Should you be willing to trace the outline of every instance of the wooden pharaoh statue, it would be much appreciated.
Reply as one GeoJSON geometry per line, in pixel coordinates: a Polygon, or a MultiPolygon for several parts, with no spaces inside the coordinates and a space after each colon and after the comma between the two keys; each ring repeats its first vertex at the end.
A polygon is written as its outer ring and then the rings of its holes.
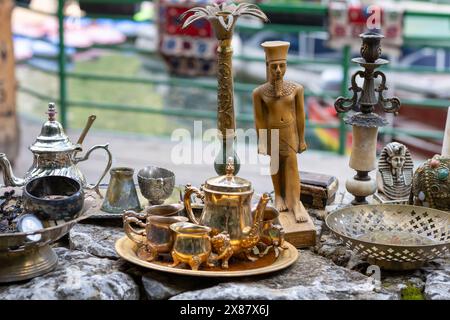
{"type": "Polygon", "coordinates": [[[297,154],[305,151],[307,147],[304,139],[305,129],[304,94],[304,90],[302,86],[295,83],[283,80],[287,65],[287,55],[289,47],[289,42],[277,41],[269,41],[262,44],[266,54],[267,78],[268,82],[260,86],[253,91],[253,99],[255,122],[258,138],[258,153],[271,156],[271,174],[275,195],[275,207],[280,211],[288,211],[294,214],[297,222],[307,222],[308,214],[300,201],[300,180],[297,162],[297,154]],[[279,142],[278,157],[278,168],[272,167],[275,160],[271,143],[279,142]],[[277,141],[271,137],[275,133],[278,129],[279,140],[277,141]],[[266,129],[267,135],[265,133],[262,129],[266,129]]]}

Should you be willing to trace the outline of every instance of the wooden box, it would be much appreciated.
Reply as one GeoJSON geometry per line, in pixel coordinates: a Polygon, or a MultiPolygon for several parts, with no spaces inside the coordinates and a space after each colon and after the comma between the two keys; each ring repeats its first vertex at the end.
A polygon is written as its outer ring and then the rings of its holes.
{"type": "Polygon", "coordinates": [[[337,178],[333,176],[316,173],[300,171],[301,187],[301,192],[300,199],[306,208],[323,209],[328,205],[334,202],[337,191],[339,186],[337,178]]]}

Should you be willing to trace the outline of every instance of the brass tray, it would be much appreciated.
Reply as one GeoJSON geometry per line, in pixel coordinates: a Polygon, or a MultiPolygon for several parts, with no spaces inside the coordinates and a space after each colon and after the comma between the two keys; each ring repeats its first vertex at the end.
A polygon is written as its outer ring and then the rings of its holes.
{"type": "Polygon", "coordinates": [[[294,246],[287,242],[285,242],[287,249],[280,251],[280,254],[276,259],[272,249],[271,253],[255,262],[245,261],[237,263],[230,262],[230,269],[224,270],[219,267],[213,268],[209,268],[205,267],[201,270],[195,271],[187,268],[173,267],[168,266],[171,262],[164,261],[148,262],[139,259],[136,254],[137,245],[125,236],[116,241],[115,248],[120,257],[128,261],[146,268],[166,272],[182,275],[206,277],[236,277],[257,275],[269,273],[284,269],[293,264],[298,258],[298,251],[294,246]]]}

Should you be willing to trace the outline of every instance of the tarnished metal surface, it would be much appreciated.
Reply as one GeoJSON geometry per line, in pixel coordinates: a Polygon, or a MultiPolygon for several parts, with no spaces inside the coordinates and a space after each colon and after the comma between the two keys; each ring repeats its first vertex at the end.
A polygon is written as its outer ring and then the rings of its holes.
{"type": "Polygon", "coordinates": [[[189,220],[185,217],[177,216],[157,216],[148,214],[139,214],[133,211],[126,211],[123,217],[124,229],[129,239],[139,245],[138,254],[139,258],[146,261],[152,261],[161,253],[170,253],[174,244],[174,235],[170,228],[171,225],[178,222],[186,222],[189,220]],[[136,225],[141,228],[138,230],[134,229],[132,225],[136,225]]]}
{"type": "MultiPolygon", "coordinates": [[[[82,144],[73,144],[65,133],[61,124],[55,120],[55,116],[56,112],[54,103],[50,103],[47,113],[49,117],[42,127],[41,132],[34,143],[29,148],[33,155],[33,164],[26,173],[23,179],[14,176],[11,165],[5,154],[0,153],[0,168],[3,172],[4,185],[16,187],[23,186],[27,182],[34,178],[52,175],[66,176],[75,179],[81,183],[83,187],[94,190],[100,195],[98,187],[111,166],[112,162],[112,156],[109,150],[108,144],[94,146],[88,150],[86,154],[82,157],[77,157],[77,153],[82,151],[82,144]],[[88,185],[84,175],[77,166],[77,163],[88,160],[91,153],[98,149],[103,149],[107,153],[108,159],[107,164],[98,181],[93,185],[88,185]]],[[[82,141],[87,132],[85,129],[79,141],[82,141]]],[[[87,129],[92,123],[92,118],[89,118],[87,129]]]]}
{"type": "Polygon", "coordinates": [[[82,213],[84,202],[84,193],[81,185],[77,180],[63,176],[47,176],[33,179],[27,183],[23,190],[23,205],[26,212],[31,212],[37,215],[41,220],[72,220],[82,213]]]}
{"type": "Polygon", "coordinates": [[[29,279],[46,273],[52,270],[56,265],[57,261],[57,257],[49,245],[63,236],[79,221],[87,218],[87,214],[83,213],[82,215],[75,219],[68,221],[60,220],[51,222],[52,226],[47,228],[32,232],[22,233],[8,233],[0,234],[0,283],[14,282],[29,279]]]}
{"type": "Polygon", "coordinates": [[[142,169],[138,172],[138,182],[142,195],[153,205],[159,205],[163,203],[172,194],[175,184],[175,174],[171,171],[166,169],[153,166],[149,166],[142,169]]]}
{"type": "Polygon", "coordinates": [[[383,36],[375,32],[367,32],[359,36],[363,39],[360,51],[362,57],[353,59],[352,61],[359,64],[365,71],[359,70],[352,76],[351,83],[349,90],[353,91],[353,96],[350,98],[339,97],[335,102],[335,108],[338,113],[345,113],[354,110],[360,111],[345,120],[347,124],[367,127],[379,127],[388,124],[384,119],[373,113],[378,105],[385,112],[397,114],[400,107],[400,101],[397,97],[391,98],[384,98],[383,91],[387,90],[386,81],[386,76],[380,71],[374,70],[389,62],[380,58],[382,50],[380,44],[383,36]],[[364,79],[362,88],[358,86],[356,80],[358,76],[364,79]],[[381,82],[379,86],[375,88],[374,80],[381,77],[381,82]]]}
{"type": "Polygon", "coordinates": [[[122,213],[126,210],[133,210],[140,211],[142,210],[135,186],[133,177],[134,173],[134,169],[125,167],[118,167],[110,170],[111,177],[101,209],[102,211],[112,213],[122,213]]]}

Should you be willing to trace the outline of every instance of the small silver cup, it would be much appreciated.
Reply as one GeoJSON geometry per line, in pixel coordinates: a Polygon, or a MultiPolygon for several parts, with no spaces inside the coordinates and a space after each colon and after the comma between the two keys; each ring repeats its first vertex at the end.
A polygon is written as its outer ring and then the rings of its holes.
{"type": "Polygon", "coordinates": [[[101,210],[110,213],[118,213],[122,214],[124,210],[131,210],[140,211],[142,210],[133,179],[134,169],[126,167],[117,167],[110,170],[111,177],[106,194],[105,198],[102,205],[101,210]]]}
{"type": "Polygon", "coordinates": [[[158,205],[163,204],[166,199],[170,197],[173,191],[175,184],[175,174],[171,171],[166,169],[153,166],[148,166],[138,171],[138,182],[142,195],[148,200],[151,205],[158,205]]]}

